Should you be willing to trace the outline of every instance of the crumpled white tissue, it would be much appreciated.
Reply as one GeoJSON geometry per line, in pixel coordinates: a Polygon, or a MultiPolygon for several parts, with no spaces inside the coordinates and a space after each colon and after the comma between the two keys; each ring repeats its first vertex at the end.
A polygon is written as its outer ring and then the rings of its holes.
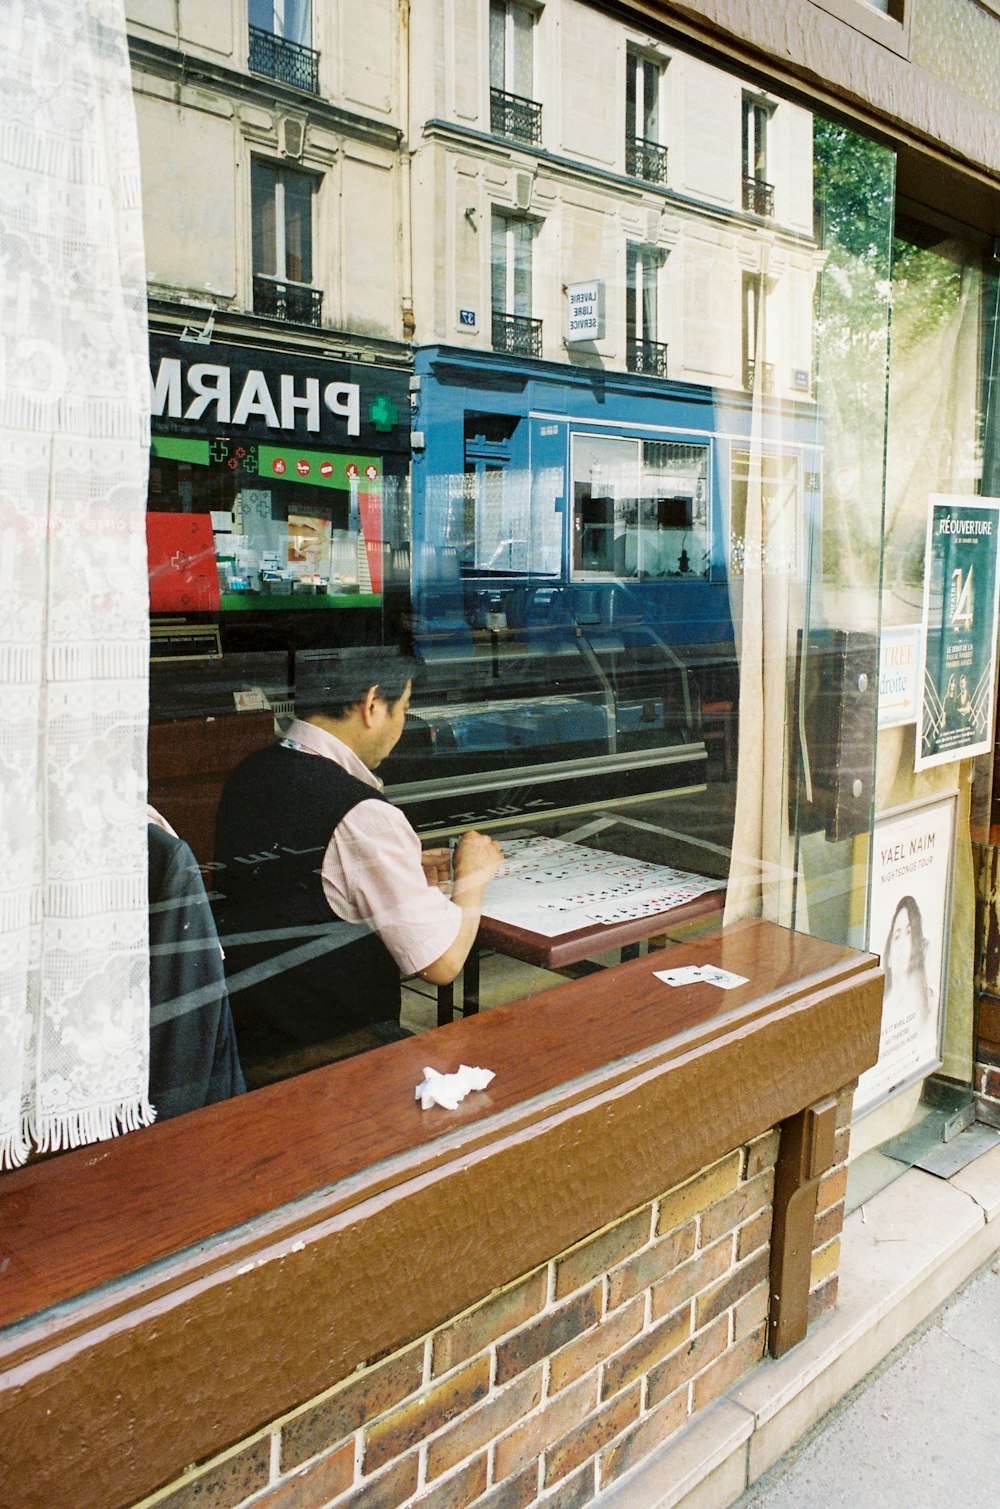
{"type": "Polygon", "coordinates": [[[485,1090],[495,1076],[494,1071],[479,1067],[472,1067],[462,1064],[456,1072],[442,1073],[430,1067],[424,1067],[424,1080],[416,1086],[415,1097],[420,1100],[422,1109],[428,1109],[434,1105],[453,1111],[472,1090],[485,1090]]]}

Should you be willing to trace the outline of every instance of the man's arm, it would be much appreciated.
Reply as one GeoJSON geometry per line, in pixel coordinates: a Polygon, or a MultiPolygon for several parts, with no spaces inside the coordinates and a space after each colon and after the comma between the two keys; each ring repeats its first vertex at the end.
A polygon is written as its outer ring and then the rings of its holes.
{"type": "Polygon", "coordinates": [[[473,945],[479,927],[483,897],[489,881],[502,863],[503,855],[500,846],[490,836],[474,831],[463,834],[456,849],[453,864],[453,883],[451,899],[462,910],[462,919],[456,939],[437,959],[420,971],[421,977],[433,985],[440,986],[450,984],[460,972],[473,945]]]}

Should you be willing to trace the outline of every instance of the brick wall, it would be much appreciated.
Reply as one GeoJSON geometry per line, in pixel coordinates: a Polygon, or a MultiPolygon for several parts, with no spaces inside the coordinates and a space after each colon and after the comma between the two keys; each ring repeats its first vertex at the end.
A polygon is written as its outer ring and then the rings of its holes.
{"type": "MultiPolygon", "coordinates": [[[[561,1509],[586,1503],[720,1396],[762,1358],[766,1344],[771,1209],[778,1131],[773,1130],[488,1298],[398,1353],[374,1362],[226,1454],[192,1470],[152,1501],[164,1509],[310,1508],[333,1503],[346,1509],[387,1509],[414,1502],[424,1509],[517,1509],[537,1503],[561,1509]]],[[[815,1227],[809,1319],[826,1312],[835,1301],[846,1167],[839,1166],[822,1181],[815,1227]]],[[[841,1096],[837,1158],[846,1161],[851,1096],[841,1096]]]]}

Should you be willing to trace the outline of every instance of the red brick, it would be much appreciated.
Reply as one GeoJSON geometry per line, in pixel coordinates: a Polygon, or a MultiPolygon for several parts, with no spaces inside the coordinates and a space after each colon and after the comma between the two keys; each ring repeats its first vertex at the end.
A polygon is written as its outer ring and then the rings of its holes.
{"type": "Polygon", "coordinates": [[[376,1470],[392,1458],[400,1455],[448,1422],[469,1409],[488,1393],[490,1381],[490,1360],[487,1355],[476,1359],[425,1393],[406,1403],[369,1427],[366,1432],[363,1469],[366,1475],[376,1470]]]}
{"type": "Polygon", "coordinates": [[[592,1458],[639,1417],[641,1406],[641,1385],[638,1381],[631,1389],[617,1396],[570,1431],[545,1453],[544,1480],[546,1486],[560,1481],[586,1461],[592,1458]]]}
{"type": "Polygon", "coordinates": [[[459,1418],[437,1438],[427,1445],[427,1479],[432,1480],[501,1435],[533,1410],[541,1401],[543,1385],[543,1371],[540,1365],[500,1392],[489,1396],[482,1405],[459,1418]]]}
{"type": "Polygon", "coordinates": [[[595,1478],[595,1463],[591,1462],[573,1476],[565,1480],[553,1491],[547,1495],[539,1509],[580,1509],[594,1499],[596,1493],[595,1478]]]}
{"type": "Polygon", "coordinates": [[[808,1304],[808,1324],[812,1324],[835,1306],[839,1283],[839,1275],[835,1274],[810,1293],[808,1304]]]}
{"type": "Polygon", "coordinates": [[[773,1208],[769,1206],[760,1212],[739,1229],[737,1237],[737,1261],[741,1261],[761,1247],[769,1243],[773,1218],[773,1208]]]}
{"type": "Polygon", "coordinates": [[[730,1348],[715,1362],[693,1381],[693,1411],[700,1410],[731,1386],[762,1359],[764,1351],[766,1326],[762,1325],[741,1341],[730,1348]]]}
{"type": "Polygon", "coordinates": [[[690,1307],[686,1306],[640,1336],[606,1364],[603,1371],[602,1398],[606,1399],[627,1387],[681,1345],[690,1334],[691,1326],[690,1307]]]}
{"type": "Polygon", "coordinates": [[[596,1324],[602,1305],[601,1287],[596,1285],[577,1296],[559,1308],[549,1312],[498,1344],[496,1348],[496,1384],[502,1385],[534,1363],[556,1352],[570,1341],[596,1324]]]}
{"type": "Polygon", "coordinates": [[[817,1214],[821,1213],[830,1207],[844,1200],[847,1184],[847,1167],[840,1167],[832,1170],[823,1177],[820,1182],[817,1209],[817,1214]]]}
{"type": "Polygon", "coordinates": [[[838,1237],[825,1246],[813,1252],[810,1268],[810,1289],[817,1288],[836,1271],[839,1265],[841,1243],[838,1237]]]}
{"type": "Polygon", "coordinates": [[[817,1249],[841,1234],[843,1226],[844,1214],[844,1202],[841,1201],[817,1215],[814,1225],[813,1242],[813,1249],[817,1249]]]}
{"type": "Polygon", "coordinates": [[[178,1488],[161,1501],[169,1509],[232,1509],[267,1485],[270,1474],[270,1437],[266,1437],[216,1464],[178,1488]]]}
{"type": "Polygon", "coordinates": [[[622,1265],[609,1277],[608,1308],[614,1308],[650,1286],[691,1257],[695,1251],[696,1224],[692,1221],[661,1238],[622,1265]]]}
{"type": "Polygon", "coordinates": [[[597,1326],[566,1346],[552,1358],[550,1366],[549,1391],[554,1394],[617,1352],[641,1330],[644,1323],[645,1300],[639,1295],[635,1300],[614,1312],[597,1326]]]}
{"type": "Polygon", "coordinates": [[[645,1207],[607,1230],[602,1232],[568,1253],[556,1263],[555,1295],[560,1298],[609,1270],[649,1241],[651,1228],[651,1207],[645,1207]]]}
{"type": "Polygon", "coordinates": [[[834,1155],[833,1162],[835,1166],[847,1162],[849,1154],[851,1127],[846,1125],[836,1132],[834,1142],[834,1155]]]}
{"type": "Polygon", "coordinates": [[[263,1509],[313,1509],[316,1504],[324,1504],[347,1490],[354,1481],[354,1468],[355,1450],[353,1437],[334,1452],[308,1467],[299,1470],[264,1497],[254,1502],[263,1509]]]}
{"type": "Polygon", "coordinates": [[[494,1476],[501,1479],[520,1472],[548,1446],[559,1439],[580,1422],[597,1406],[596,1376],[589,1376],[558,1395],[533,1415],[495,1444],[494,1476]]]}
{"type": "Polygon", "coordinates": [[[697,1254],[652,1288],[652,1320],[657,1320],[665,1314],[673,1312],[696,1294],[720,1279],[732,1266],[732,1241],[730,1237],[697,1254]]]}
{"type": "Polygon", "coordinates": [[[992,1099],[1000,1099],[1000,1070],[993,1068],[985,1068],[983,1072],[983,1080],[980,1092],[992,1099]]]}
{"type": "Polygon", "coordinates": [[[649,1373],[647,1385],[647,1405],[652,1409],[690,1381],[694,1376],[725,1351],[729,1338],[728,1316],[722,1315],[712,1324],[697,1334],[684,1346],[649,1373]]]}
{"type": "Polygon", "coordinates": [[[418,1500],[419,1509],[466,1509],[478,1499],[486,1489],[488,1476],[487,1456],[483,1454],[433,1488],[418,1500]]]}
{"type": "Polygon", "coordinates": [[[735,1305],[733,1312],[733,1342],[739,1342],[751,1331],[768,1318],[770,1293],[769,1283],[763,1283],[735,1305]]]}
{"type": "Polygon", "coordinates": [[[544,1307],[547,1295],[547,1272],[543,1269],[511,1288],[491,1297],[488,1301],[444,1328],[434,1338],[432,1346],[432,1376],[437,1376],[488,1347],[494,1340],[524,1324],[544,1307]]]}
{"type": "Polygon", "coordinates": [[[695,1305],[695,1325],[700,1328],[734,1305],[769,1275],[770,1258],[768,1249],[763,1249],[738,1266],[719,1284],[699,1296],[695,1305]]]}
{"type": "Polygon", "coordinates": [[[676,1229],[713,1203],[735,1189],[739,1181],[742,1152],[735,1151],[663,1196],[660,1202],[656,1231],[659,1236],[676,1229]]]}
{"type": "Polygon", "coordinates": [[[774,1128],[747,1145],[744,1179],[751,1180],[768,1168],[773,1168],[776,1162],[780,1138],[780,1133],[778,1128],[774,1128]]]}
{"type": "Polygon", "coordinates": [[[398,1356],[353,1378],[326,1399],[286,1423],[281,1429],[281,1471],[285,1472],[341,1441],[365,1423],[383,1413],[420,1388],[423,1377],[423,1343],[398,1356]]]}
{"type": "Polygon", "coordinates": [[[773,1198],[774,1178],[774,1169],[766,1169],[763,1173],[739,1186],[732,1194],[717,1202],[704,1212],[701,1219],[699,1246],[706,1247],[744,1223],[757,1213],[771,1204],[773,1198]]]}
{"type": "Polygon", "coordinates": [[[416,1452],[396,1462],[390,1467],[355,1490],[347,1501],[347,1509],[397,1509],[403,1505],[409,1505],[415,1493],[418,1479],[418,1457],[416,1452]]]}
{"type": "Polygon", "coordinates": [[[500,1485],[479,1502],[475,1509],[525,1509],[535,1501],[538,1492],[539,1464],[537,1459],[529,1468],[500,1485]]]}
{"type": "Polygon", "coordinates": [[[625,1433],[621,1439],[607,1448],[601,1455],[599,1484],[601,1489],[628,1471],[647,1456],[686,1422],[688,1417],[687,1392],[686,1387],[668,1398],[625,1433]]]}

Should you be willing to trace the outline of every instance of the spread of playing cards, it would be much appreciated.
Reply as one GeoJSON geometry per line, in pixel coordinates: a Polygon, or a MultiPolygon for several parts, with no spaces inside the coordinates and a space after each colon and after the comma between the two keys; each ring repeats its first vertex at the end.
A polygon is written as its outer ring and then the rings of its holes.
{"type": "Polygon", "coordinates": [[[726,885],[724,881],[624,857],[563,840],[535,837],[504,841],[505,861],[487,890],[483,915],[551,938],[594,923],[609,924],[630,921],[664,912],[726,885]]]}
{"type": "Polygon", "coordinates": [[[671,986],[677,986],[698,983],[711,984],[727,990],[748,983],[748,978],[711,964],[682,966],[653,972],[656,978],[671,986]]]}

